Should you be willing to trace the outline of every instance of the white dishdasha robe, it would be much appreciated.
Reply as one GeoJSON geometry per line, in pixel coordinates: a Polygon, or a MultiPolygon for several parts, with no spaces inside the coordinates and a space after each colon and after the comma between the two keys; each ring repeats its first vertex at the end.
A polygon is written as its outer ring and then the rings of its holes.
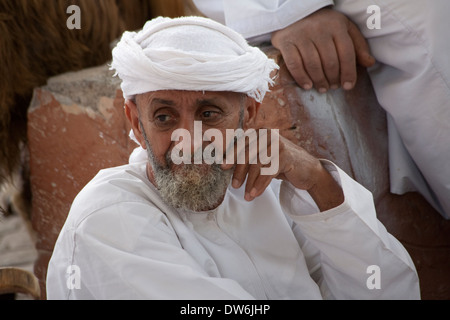
{"type": "Polygon", "coordinates": [[[274,180],[262,195],[251,202],[244,201],[244,187],[237,189],[229,188],[221,205],[214,210],[199,213],[178,211],[166,205],[146,176],[146,161],[103,170],[77,195],[55,247],[49,265],[47,279],[47,299],[369,299],[420,299],[420,293],[417,273],[410,257],[404,248],[377,219],[371,193],[358,184],[332,163],[322,160],[324,165],[341,185],[346,196],[343,205],[321,213],[307,192],[293,188],[289,183],[274,180]],[[378,274],[373,274],[373,266],[379,267],[378,274]],[[379,289],[372,287],[378,283],[379,289]]]}

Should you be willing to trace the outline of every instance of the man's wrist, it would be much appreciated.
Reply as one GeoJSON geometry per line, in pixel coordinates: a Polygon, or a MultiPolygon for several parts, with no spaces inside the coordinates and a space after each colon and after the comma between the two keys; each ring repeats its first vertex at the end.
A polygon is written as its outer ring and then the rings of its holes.
{"type": "Polygon", "coordinates": [[[320,167],[315,175],[315,182],[312,186],[308,191],[311,196],[316,203],[321,212],[334,208],[342,204],[345,199],[343,191],[341,187],[338,183],[324,166],[320,163],[320,167]]]}

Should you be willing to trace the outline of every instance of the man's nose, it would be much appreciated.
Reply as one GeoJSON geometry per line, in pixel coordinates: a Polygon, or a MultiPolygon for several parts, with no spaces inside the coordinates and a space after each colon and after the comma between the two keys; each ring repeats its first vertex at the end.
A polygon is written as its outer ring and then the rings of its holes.
{"type": "Polygon", "coordinates": [[[175,147],[183,152],[189,151],[191,158],[202,149],[203,141],[203,132],[202,125],[201,121],[197,121],[193,118],[188,118],[181,121],[180,122],[174,137],[174,133],[172,136],[172,141],[177,141],[175,147]]]}

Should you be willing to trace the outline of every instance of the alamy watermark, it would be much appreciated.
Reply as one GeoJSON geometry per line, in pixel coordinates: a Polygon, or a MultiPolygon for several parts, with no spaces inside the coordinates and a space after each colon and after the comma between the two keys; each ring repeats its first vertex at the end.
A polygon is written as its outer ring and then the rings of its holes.
{"type": "Polygon", "coordinates": [[[372,290],[377,289],[377,290],[381,289],[381,268],[377,265],[371,265],[367,267],[366,272],[366,273],[371,275],[366,279],[366,285],[369,290],[372,290]]]}
{"type": "Polygon", "coordinates": [[[208,129],[203,134],[202,121],[194,121],[194,137],[191,136],[191,132],[182,128],[174,130],[171,136],[171,141],[178,142],[171,152],[171,159],[173,163],[177,165],[184,164],[214,164],[247,164],[245,163],[254,164],[260,163],[262,165],[260,175],[274,175],[278,172],[279,166],[279,129],[256,129],[250,128],[245,131],[242,129],[226,129],[225,134],[225,141],[222,132],[218,129],[208,129]],[[208,141],[212,142],[203,149],[203,141],[208,141]],[[193,156],[191,151],[193,142],[194,152],[193,156]]]}
{"type": "Polygon", "coordinates": [[[77,30],[81,29],[81,10],[79,6],[75,5],[69,5],[66,11],[67,14],[71,14],[67,20],[66,23],[67,28],[70,30],[79,29],[77,30]]]}
{"type": "Polygon", "coordinates": [[[366,20],[366,24],[367,28],[371,30],[376,29],[381,29],[381,10],[379,6],[375,5],[370,5],[367,9],[366,13],[371,14],[369,18],[366,20]]]}
{"type": "Polygon", "coordinates": [[[75,265],[71,265],[67,267],[66,272],[67,281],[66,279],[66,285],[69,290],[77,290],[81,289],[81,270],[79,266],[75,265]]]}
{"type": "MultiPolygon", "coordinates": [[[[67,7],[66,13],[70,15],[66,23],[68,29],[71,30],[77,29],[81,29],[81,10],[79,6],[75,5],[71,5],[67,7]]],[[[377,5],[371,5],[367,7],[367,14],[371,14],[369,18],[366,20],[366,24],[367,28],[371,30],[376,29],[381,29],[381,8],[377,5]]]]}
{"type": "MultiPolygon", "coordinates": [[[[75,265],[69,265],[66,270],[66,285],[69,290],[81,290],[81,270],[79,266],[75,265]]],[[[381,268],[377,265],[371,265],[366,268],[366,273],[371,275],[366,279],[366,287],[370,290],[381,290],[381,268]]]]}

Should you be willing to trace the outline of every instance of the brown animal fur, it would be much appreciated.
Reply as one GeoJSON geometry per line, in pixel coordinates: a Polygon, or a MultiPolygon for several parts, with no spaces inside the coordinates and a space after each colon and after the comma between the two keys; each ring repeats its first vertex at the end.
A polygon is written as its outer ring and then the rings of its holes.
{"type": "Polygon", "coordinates": [[[109,60],[111,56],[110,43],[121,35],[124,30],[133,30],[141,28],[145,21],[156,15],[177,16],[182,14],[182,0],[17,0],[0,0],[0,185],[26,164],[21,163],[21,156],[26,152],[27,130],[27,111],[34,88],[45,84],[49,77],[63,73],[102,64],[109,60]],[[78,5],[81,10],[81,29],[69,30],[65,24],[70,15],[66,12],[69,5],[78,5]],[[151,12],[164,3],[165,12],[151,12]]]}

